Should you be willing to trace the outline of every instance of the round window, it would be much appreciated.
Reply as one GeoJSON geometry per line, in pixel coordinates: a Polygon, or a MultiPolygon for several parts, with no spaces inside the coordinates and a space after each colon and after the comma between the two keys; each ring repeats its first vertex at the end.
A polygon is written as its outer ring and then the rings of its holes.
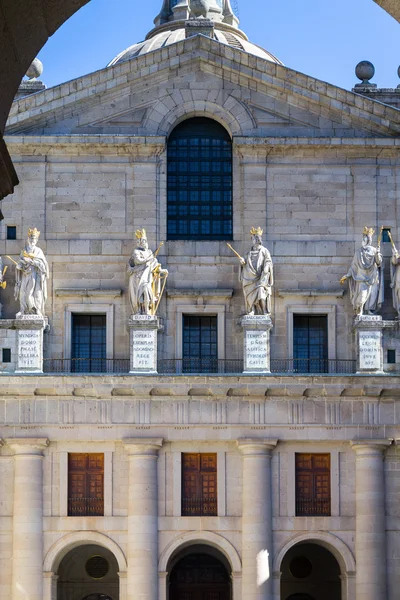
{"type": "Polygon", "coordinates": [[[109,570],[109,565],[106,559],[101,556],[93,556],[88,559],[85,565],[85,569],[87,573],[91,578],[96,579],[100,579],[106,576],[109,570]]]}
{"type": "Polygon", "coordinates": [[[293,577],[301,579],[307,577],[311,574],[312,570],[312,564],[310,560],[304,556],[298,556],[294,557],[290,563],[289,569],[293,577]]]}

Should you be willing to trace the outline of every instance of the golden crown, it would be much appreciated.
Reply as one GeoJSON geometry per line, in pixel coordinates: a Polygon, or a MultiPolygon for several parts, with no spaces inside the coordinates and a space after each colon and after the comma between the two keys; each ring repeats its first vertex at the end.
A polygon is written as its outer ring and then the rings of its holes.
{"type": "Polygon", "coordinates": [[[374,235],[375,231],[373,228],[369,228],[366,226],[365,226],[363,231],[363,235],[369,236],[372,237],[374,235]]]}
{"type": "Polygon", "coordinates": [[[40,231],[38,231],[36,227],[34,229],[30,228],[28,230],[28,237],[34,237],[39,238],[40,236],[40,231]]]}
{"type": "Polygon", "coordinates": [[[135,233],[137,239],[147,239],[147,237],[146,230],[144,228],[136,231],[136,235],[135,233]]]}
{"type": "Polygon", "coordinates": [[[250,234],[253,236],[254,235],[262,236],[263,234],[263,229],[261,227],[255,228],[254,227],[250,230],[250,234]]]}

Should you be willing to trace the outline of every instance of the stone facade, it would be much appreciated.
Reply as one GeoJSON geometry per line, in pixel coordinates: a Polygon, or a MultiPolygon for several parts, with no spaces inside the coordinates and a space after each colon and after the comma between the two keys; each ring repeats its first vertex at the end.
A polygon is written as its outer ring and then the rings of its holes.
{"type": "MultiPolygon", "coordinates": [[[[383,375],[305,374],[237,374],[159,375],[116,374],[54,374],[56,359],[70,359],[72,314],[107,315],[107,359],[130,359],[129,316],[126,268],[137,228],[145,227],[152,250],[165,240],[158,259],[169,270],[168,287],[158,313],[164,328],[157,334],[160,360],[182,359],[182,315],[218,315],[218,359],[241,361],[244,347],[240,320],[244,312],[237,260],[222,241],[167,241],[167,137],[178,122],[196,115],[219,121],[231,134],[233,147],[233,244],[242,256],[248,249],[250,228],[261,226],[275,266],[270,357],[285,366],[293,357],[293,315],[326,315],[328,330],[328,359],[354,362],[357,354],[352,309],[346,289],[338,284],[360,243],[363,225],[388,227],[398,243],[399,110],[320,81],[198,35],[15,102],[8,121],[7,142],[22,183],[4,204],[8,224],[17,227],[17,241],[0,239],[0,255],[18,255],[29,226],[42,230],[40,244],[50,264],[48,321],[43,340],[46,374],[16,375],[16,306],[10,285],[1,294],[0,349],[11,349],[11,363],[0,363],[3,384],[0,400],[0,478],[0,589],[2,597],[14,600],[81,600],[91,593],[108,593],[113,600],[166,600],[170,574],[181,551],[194,545],[215,549],[230,566],[232,600],[288,600],[281,588],[282,564],[288,552],[298,544],[312,543],[328,549],[340,567],[342,600],[394,600],[398,596],[400,536],[398,516],[400,342],[395,312],[391,305],[388,268],[383,316],[383,375]],[[68,453],[104,453],[104,516],[68,517],[68,453]],[[217,454],[217,516],[182,516],[182,456],[184,452],[217,454]],[[331,516],[296,516],[295,453],[330,454],[331,516]],[[119,576],[118,592],[113,579],[104,588],[79,586],[62,597],[70,553],[86,557],[93,547],[103,549],[119,576]],[[266,551],[267,574],[260,582],[257,560],[266,551]],[[388,365],[388,350],[396,350],[397,363],[388,365]]],[[[390,244],[381,244],[387,266],[391,255],[390,244]]]]}

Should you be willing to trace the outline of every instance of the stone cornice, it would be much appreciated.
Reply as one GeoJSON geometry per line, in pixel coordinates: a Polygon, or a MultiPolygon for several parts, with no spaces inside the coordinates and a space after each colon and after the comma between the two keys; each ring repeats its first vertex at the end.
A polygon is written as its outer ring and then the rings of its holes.
{"type": "Polygon", "coordinates": [[[122,296],[123,290],[121,289],[87,289],[65,288],[59,288],[54,290],[57,297],[107,297],[116,298],[122,296]]]}
{"type": "Polygon", "coordinates": [[[45,135],[41,136],[17,135],[10,135],[5,138],[12,154],[30,155],[33,153],[38,156],[47,154],[60,155],[82,153],[91,155],[106,154],[132,157],[133,156],[147,157],[159,154],[165,149],[166,141],[165,136],[152,136],[74,135],[45,135]]]}
{"type": "Polygon", "coordinates": [[[118,95],[118,90],[135,86],[136,92],[144,86],[164,80],[173,60],[175,68],[177,57],[179,66],[192,70],[194,64],[199,64],[207,71],[211,62],[214,75],[230,81],[233,76],[236,81],[239,76],[253,82],[253,89],[294,106],[298,105],[314,114],[331,115],[332,119],[343,127],[351,129],[360,129],[386,136],[398,135],[400,131],[400,111],[396,109],[321,81],[288,68],[254,56],[202,36],[195,36],[162,49],[151,52],[131,60],[19,100],[13,104],[8,122],[8,132],[15,132],[32,129],[70,117],[77,109],[77,104],[81,102],[83,110],[98,103],[98,95],[106,93],[118,95]]]}

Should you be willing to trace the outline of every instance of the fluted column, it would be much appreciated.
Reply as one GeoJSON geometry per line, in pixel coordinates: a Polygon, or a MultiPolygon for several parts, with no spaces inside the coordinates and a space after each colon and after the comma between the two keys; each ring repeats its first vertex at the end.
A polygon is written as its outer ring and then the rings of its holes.
{"type": "Polygon", "coordinates": [[[43,600],[43,459],[43,453],[49,442],[46,438],[15,438],[6,440],[7,444],[14,451],[14,494],[13,517],[13,554],[12,577],[12,600],[43,600]]]}
{"type": "Polygon", "coordinates": [[[352,443],[352,447],[356,454],[356,600],[387,600],[386,569],[386,531],[385,508],[385,488],[383,459],[385,450],[392,443],[387,440],[358,440],[352,443]]]}
{"type": "Polygon", "coordinates": [[[271,600],[272,596],[272,501],[271,464],[272,452],[278,440],[240,439],[237,444],[243,455],[243,493],[242,516],[242,600],[271,600]]]}
{"type": "Polygon", "coordinates": [[[127,600],[158,600],[158,500],[157,465],[158,451],[162,447],[163,439],[156,439],[137,438],[125,440],[124,446],[129,456],[129,487],[128,510],[128,563],[127,600]]]}

